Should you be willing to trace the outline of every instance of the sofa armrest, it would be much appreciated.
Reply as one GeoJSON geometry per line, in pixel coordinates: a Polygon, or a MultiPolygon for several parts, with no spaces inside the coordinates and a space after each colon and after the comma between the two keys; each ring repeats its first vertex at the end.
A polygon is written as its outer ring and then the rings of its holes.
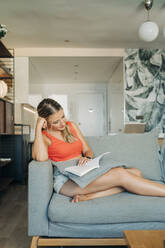
{"type": "Polygon", "coordinates": [[[50,201],[53,191],[53,170],[51,162],[52,161],[38,162],[34,160],[30,162],[29,166],[28,187],[28,235],[31,236],[37,235],[44,236],[48,236],[48,205],[50,201]]]}

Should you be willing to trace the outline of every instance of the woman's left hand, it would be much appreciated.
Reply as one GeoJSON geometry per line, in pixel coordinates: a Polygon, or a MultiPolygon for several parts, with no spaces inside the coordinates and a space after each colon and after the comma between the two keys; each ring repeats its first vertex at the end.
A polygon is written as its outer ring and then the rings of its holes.
{"type": "Polygon", "coordinates": [[[78,165],[82,166],[80,165],[85,165],[89,160],[89,158],[85,157],[81,157],[78,162],[78,165]]]}

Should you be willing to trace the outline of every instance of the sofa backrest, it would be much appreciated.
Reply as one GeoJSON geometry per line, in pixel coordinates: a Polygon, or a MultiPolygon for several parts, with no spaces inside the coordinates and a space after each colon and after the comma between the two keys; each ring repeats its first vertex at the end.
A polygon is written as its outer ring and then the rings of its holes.
{"type": "Polygon", "coordinates": [[[113,135],[105,136],[91,136],[85,137],[88,143],[92,149],[95,155],[96,156],[104,152],[110,151],[113,158],[119,161],[122,161],[128,165],[126,166],[137,168],[141,170],[144,177],[154,180],[159,181],[163,181],[162,173],[161,164],[159,157],[158,131],[155,129],[151,130],[153,131],[140,134],[132,134],[121,133],[113,135]]]}
{"type": "Polygon", "coordinates": [[[161,158],[162,172],[163,178],[165,183],[165,137],[164,137],[161,147],[161,157],[159,158],[161,158]]]}

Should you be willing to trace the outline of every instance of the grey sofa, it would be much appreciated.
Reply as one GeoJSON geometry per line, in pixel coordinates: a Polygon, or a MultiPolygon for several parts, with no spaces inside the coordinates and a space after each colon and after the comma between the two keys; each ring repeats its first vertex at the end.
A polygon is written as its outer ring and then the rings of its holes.
{"type": "MultiPolygon", "coordinates": [[[[35,247],[45,241],[45,245],[73,245],[74,240],[82,240],[76,244],[84,245],[83,240],[89,244],[93,240],[93,245],[100,240],[108,240],[109,244],[118,244],[122,245],[126,244],[123,235],[123,230],[148,229],[165,229],[165,197],[153,197],[136,195],[128,192],[123,192],[119,194],[77,203],[71,203],[70,198],[53,192],[53,167],[51,161],[42,162],[32,161],[29,165],[28,210],[28,232],[29,236],[33,236],[31,247],[35,247]],[[68,240],[72,240],[71,244],[68,240]]],[[[113,158],[125,162],[128,167],[135,167],[140,169],[144,177],[164,184],[165,180],[165,168],[164,164],[165,158],[165,141],[160,149],[158,142],[158,134],[156,129],[150,132],[142,134],[119,134],[101,137],[85,137],[92,148],[96,156],[104,152],[110,151],[113,158]]]]}

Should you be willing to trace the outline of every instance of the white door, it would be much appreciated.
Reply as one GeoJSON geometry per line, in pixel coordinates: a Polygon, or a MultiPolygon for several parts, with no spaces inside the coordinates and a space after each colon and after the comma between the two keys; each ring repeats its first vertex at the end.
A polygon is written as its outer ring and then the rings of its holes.
{"type": "Polygon", "coordinates": [[[78,111],[77,115],[78,117],[78,125],[84,136],[101,136],[106,135],[106,105],[103,93],[82,93],[77,95],[77,99],[78,111]]]}

